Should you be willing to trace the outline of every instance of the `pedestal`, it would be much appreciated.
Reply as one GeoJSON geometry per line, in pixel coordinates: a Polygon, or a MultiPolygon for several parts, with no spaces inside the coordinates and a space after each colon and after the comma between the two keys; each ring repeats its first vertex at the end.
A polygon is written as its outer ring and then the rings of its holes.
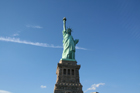
{"type": "Polygon", "coordinates": [[[79,72],[80,66],[79,64],[78,66],[76,61],[72,61],[60,60],[60,61],[57,66],[57,70],[56,72],[57,76],[56,85],[55,83],[54,93],[83,93],[82,88],[82,86],[79,80],[79,72]]]}

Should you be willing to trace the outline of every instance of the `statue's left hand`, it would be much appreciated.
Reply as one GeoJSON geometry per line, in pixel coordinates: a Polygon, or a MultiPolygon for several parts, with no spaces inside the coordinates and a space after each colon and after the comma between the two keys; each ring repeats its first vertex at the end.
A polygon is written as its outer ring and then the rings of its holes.
{"type": "Polygon", "coordinates": [[[75,41],[75,46],[79,41],[79,39],[75,39],[74,43],[75,41]]]}

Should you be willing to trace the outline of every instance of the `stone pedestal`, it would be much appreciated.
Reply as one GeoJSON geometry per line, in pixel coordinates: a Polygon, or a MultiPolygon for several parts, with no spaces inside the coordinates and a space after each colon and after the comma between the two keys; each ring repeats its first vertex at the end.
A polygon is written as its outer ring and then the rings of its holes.
{"type": "Polygon", "coordinates": [[[72,61],[60,60],[60,61],[57,66],[57,70],[56,72],[57,76],[56,85],[55,83],[54,93],[83,93],[82,88],[82,86],[79,80],[79,72],[80,66],[79,64],[78,66],[76,61],[72,61]]]}

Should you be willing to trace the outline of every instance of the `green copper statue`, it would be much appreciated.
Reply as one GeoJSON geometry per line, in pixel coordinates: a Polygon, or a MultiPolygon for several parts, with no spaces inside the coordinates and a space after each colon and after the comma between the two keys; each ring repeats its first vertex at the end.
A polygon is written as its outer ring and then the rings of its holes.
{"type": "Polygon", "coordinates": [[[66,60],[75,61],[75,48],[76,44],[80,41],[78,39],[74,40],[71,34],[72,31],[71,28],[66,29],[66,19],[64,16],[63,21],[63,49],[62,60],[66,60]]]}

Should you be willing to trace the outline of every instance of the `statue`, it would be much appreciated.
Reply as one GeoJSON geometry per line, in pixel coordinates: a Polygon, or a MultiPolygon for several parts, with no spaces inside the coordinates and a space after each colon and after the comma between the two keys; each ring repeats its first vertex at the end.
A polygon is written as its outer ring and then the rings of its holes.
{"type": "Polygon", "coordinates": [[[72,31],[71,28],[66,29],[66,19],[64,16],[63,21],[63,49],[62,60],[66,60],[75,61],[75,48],[76,44],[80,41],[78,39],[74,40],[71,34],[72,31]]]}

